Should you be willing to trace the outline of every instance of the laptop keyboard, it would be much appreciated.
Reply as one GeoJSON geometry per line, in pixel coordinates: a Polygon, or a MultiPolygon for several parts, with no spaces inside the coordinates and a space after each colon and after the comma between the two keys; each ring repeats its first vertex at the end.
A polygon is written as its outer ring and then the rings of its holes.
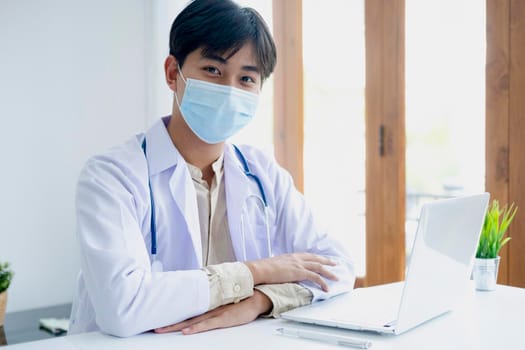
{"type": "Polygon", "coordinates": [[[381,326],[393,326],[397,323],[397,319],[401,295],[401,288],[393,289],[391,293],[388,293],[386,297],[384,291],[378,291],[378,295],[376,296],[373,289],[369,288],[365,293],[361,293],[361,289],[355,289],[350,297],[341,299],[336,298],[328,301],[329,304],[319,309],[325,318],[328,317],[334,321],[340,322],[351,323],[357,322],[357,323],[381,326]]]}

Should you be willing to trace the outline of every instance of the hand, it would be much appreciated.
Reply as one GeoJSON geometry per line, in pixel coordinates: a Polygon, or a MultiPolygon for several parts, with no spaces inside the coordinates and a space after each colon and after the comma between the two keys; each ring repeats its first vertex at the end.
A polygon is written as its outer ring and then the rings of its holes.
{"type": "Polygon", "coordinates": [[[272,303],[268,297],[258,290],[254,290],[254,295],[238,303],[224,305],[201,315],[181,322],[170,326],[159,328],[154,330],[155,333],[164,333],[180,331],[185,335],[197,333],[219,328],[223,328],[235,326],[248,323],[254,320],[261,314],[269,312],[272,307],[272,303]]]}
{"type": "Polygon", "coordinates": [[[324,291],[328,291],[328,286],[321,276],[336,281],[338,280],[337,276],[325,268],[325,266],[335,266],[336,263],[325,257],[309,253],[295,253],[291,254],[285,254],[270,258],[246,262],[245,263],[250,270],[254,280],[254,285],[263,284],[273,284],[304,281],[308,280],[318,284],[324,291]]]}

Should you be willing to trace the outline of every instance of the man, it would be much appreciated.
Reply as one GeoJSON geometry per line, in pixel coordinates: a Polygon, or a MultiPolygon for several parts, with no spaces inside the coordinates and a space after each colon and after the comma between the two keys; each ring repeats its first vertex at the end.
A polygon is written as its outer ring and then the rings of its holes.
{"type": "Polygon", "coordinates": [[[118,336],[128,336],[151,330],[158,332],[181,331],[186,334],[247,323],[262,315],[278,316],[281,312],[349,290],[353,287],[354,277],[353,267],[342,248],[315,228],[310,210],[294,187],[290,176],[275,161],[253,147],[228,145],[225,141],[253,118],[263,81],[273,72],[276,59],[275,46],[266,24],[254,9],[242,8],[228,0],[194,0],[175,18],[170,35],[170,53],[164,65],[167,84],[174,94],[172,115],[161,119],[145,133],[134,137],[126,143],[88,161],[80,176],[77,192],[78,235],[81,248],[81,269],[77,294],[72,311],[70,333],[98,330],[118,336]]]}

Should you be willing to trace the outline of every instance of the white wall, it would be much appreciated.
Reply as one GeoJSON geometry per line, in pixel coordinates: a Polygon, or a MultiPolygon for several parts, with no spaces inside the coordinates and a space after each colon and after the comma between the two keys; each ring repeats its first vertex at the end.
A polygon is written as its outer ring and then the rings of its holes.
{"type": "Polygon", "coordinates": [[[156,109],[156,97],[146,93],[154,79],[146,78],[147,66],[155,60],[145,54],[149,42],[145,33],[151,34],[151,5],[149,0],[92,0],[88,1],[56,0],[0,0],[0,153],[0,261],[10,261],[16,274],[9,292],[8,312],[71,302],[79,265],[78,249],[75,233],[74,192],[79,171],[88,157],[122,141],[145,128],[153,120],[145,115],[156,109]]]}
{"type": "Polygon", "coordinates": [[[157,120],[159,116],[163,116],[171,114],[173,98],[173,93],[166,85],[163,67],[165,59],[169,54],[169,36],[172,23],[177,14],[190,2],[187,0],[154,0],[148,2],[150,5],[148,19],[146,49],[148,53],[146,59],[148,86],[150,87],[146,93],[148,98],[148,123],[150,124],[157,120]]]}

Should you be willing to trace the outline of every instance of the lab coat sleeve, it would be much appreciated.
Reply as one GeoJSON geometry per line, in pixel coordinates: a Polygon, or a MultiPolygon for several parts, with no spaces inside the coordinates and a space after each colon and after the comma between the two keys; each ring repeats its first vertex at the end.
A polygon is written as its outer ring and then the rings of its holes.
{"type": "Polygon", "coordinates": [[[111,160],[103,159],[96,159],[88,162],[80,176],[77,188],[76,206],[77,210],[77,230],[81,253],[81,270],[88,294],[95,311],[97,324],[103,332],[122,337],[130,336],[156,328],[176,323],[207,311],[209,306],[209,282],[206,273],[201,270],[158,272],[152,272],[148,253],[140,227],[140,211],[144,212],[137,203],[137,197],[149,198],[147,188],[139,184],[148,183],[144,174],[144,179],[135,179],[133,174],[111,160]]]}
{"type": "Polygon", "coordinates": [[[299,283],[309,289],[313,295],[312,302],[329,298],[338,294],[352,290],[355,280],[355,272],[353,263],[344,247],[337,241],[333,239],[326,233],[321,231],[316,227],[313,215],[303,196],[295,187],[289,173],[280,167],[274,162],[270,167],[269,172],[275,175],[274,199],[276,210],[276,231],[275,240],[279,243],[275,245],[287,247],[285,253],[300,252],[309,252],[328,257],[338,264],[333,267],[327,267],[339,278],[338,282],[325,279],[330,291],[325,292],[312,282],[307,281],[299,283]]]}

